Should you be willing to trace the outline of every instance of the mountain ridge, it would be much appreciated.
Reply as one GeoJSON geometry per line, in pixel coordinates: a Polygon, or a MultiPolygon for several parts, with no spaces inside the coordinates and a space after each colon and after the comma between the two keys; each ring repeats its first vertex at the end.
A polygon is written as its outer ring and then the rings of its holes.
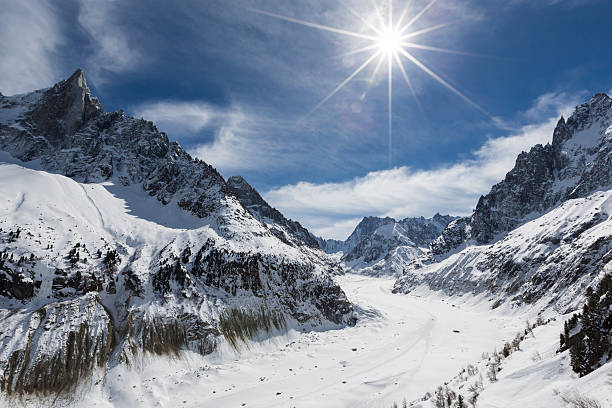
{"type": "Polygon", "coordinates": [[[398,221],[390,217],[364,217],[351,234],[345,241],[319,239],[319,245],[330,253],[342,252],[341,260],[347,268],[353,272],[374,275],[399,275],[402,270],[402,264],[423,254],[427,249],[433,239],[439,235],[449,222],[453,221],[456,217],[437,213],[432,218],[418,217],[408,217],[398,221]]]}
{"type": "Polygon", "coordinates": [[[480,198],[472,216],[453,220],[432,243],[431,251],[406,264],[404,272],[395,285],[394,292],[407,293],[422,285],[453,294],[469,292],[480,293],[487,292],[496,303],[508,300],[517,305],[536,303],[542,299],[548,299],[545,307],[552,306],[566,312],[579,303],[585,289],[612,265],[612,221],[608,195],[612,187],[612,98],[599,92],[587,102],[577,107],[568,119],[560,118],[554,131],[552,142],[546,145],[537,145],[518,156],[515,164],[502,181],[494,185],[489,193],[480,198]]]}
{"type": "Polygon", "coordinates": [[[243,315],[258,322],[257,334],[288,324],[295,328],[340,327],[355,323],[352,304],[331,277],[342,272],[335,261],[318,249],[290,240],[283,241],[248,211],[215,168],[189,154],[151,122],[127,116],[124,112],[105,112],[88,87],[81,69],[50,88],[20,95],[0,97],[0,149],[15,158],[5,161],[2,154],[0,178],[0,320],[4,324],[0,336],[0,387],[8,394],[57,392],[71,389],[101,366],[133,362],[141,353],[172,354],[189,350],[201,354],[211,353],[220,341],[231,338],[220,321],[243,315]]]}
{"type": "Polygon", "coordinates": [[[231,176],[227,181],[229,188],[251,214],[270,229],[272,233],[284,242],[293,245],[305,245],[309,247],[319,249],[319,244],[312,234],[298,222],[285,218],[280,211],[270,206],[252,186],[242,176],[231,176]]]}
{"type": "MultiPolygon", "coordinates": [[[[499,234],[509,231],[520,224],[521,220],[530,213],[544,211],[567,199],[580,197],[591,192],[596,188],[612,184],[612,177],[609,172],[609,155],[612,148],[607,144],[602,151],[596,152],[600,157],[590,159],[596,166],[592,169],[586,164],[594,141],[585,139],[583,149],[576,146],[569,146],[567,151],[563,150],[567,141],[571,141],[574,134],[589,128],[598,120],[608,123],[612,120],[612,98],[603,93],[597,93],[587,102],[577,107],[567,122],[562,116],[554,130],[552,143],[534,146],[530,151],[521,153],[517,158],[514,168],[507,173],[503,181],[495,185],[487,195],[481,196],[472,215],[466,219],[465,238],[477,244],[489,243],[499,234]],[[578,182],[572,185],[563,186],[562,182],[579,176],[578,182]]],[[[431,253],[440,255],[455,248],[437,244],[431,253]]]]}

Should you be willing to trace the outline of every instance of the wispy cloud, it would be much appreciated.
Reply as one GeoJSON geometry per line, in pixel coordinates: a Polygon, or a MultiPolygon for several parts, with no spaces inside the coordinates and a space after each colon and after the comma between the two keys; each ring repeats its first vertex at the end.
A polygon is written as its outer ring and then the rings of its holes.
{"type": "Polygon", "coordinates": [[[215,131],[214,140],[210,143],[202,144],[191,149],[191,153],[213,165],[226,175],[238,174],[252,170],[266,171],[284,169],[289,169],[294,161],[299,158],[303,159],[299,143],[287,144],[284,136],[289,125],[279,119],[275,120],[264,115],[252,113],[238,108],[234,109],[223,114],[215,131]]]}
{"type": "Polygon", "coordinates": [[[0,26],[0,91],[7,95],[25,92],[49,86],[57,79],[56,66],[54,56],[57,49],[62,43],[62,39],[53,8],[49,2],[41,0],[39,1],[10,1],[2,2],[2,22],[0,26]]]}
{"type": "Polygon", "coordinates": [[[208,103],[199,101],[157,101],[133,107],[130,110],[135,116],[144,118],[152,121],[162,129],[168,132],[189,133],[197,133],[213,122],[228,116],[228,113],[208,103]]]}
{"type": "Polygon", "coordinates": [[[350,226],[356,224],[355,220],[367,215],[401,218],[409,216],[430,216],[437,212],[468,216],[480,196],[485,193],[512,168],[519,153],[537,144],[544,144],[550,141],[559,115],[571,112],[574,104],[562,103],[566,95],[557,93],[544,95],[538,99],[530,109],[521,115],[532,118],[539,111],[546,111],[552,106],[558,107],[554,113],[533,124],[524,125],[506,136],[489,139],[466,160],[429,170],[423,170],[401,167],[388,170],[372,172],[345,182],[316,184],[304,182],[286,186],[266,192],[263,197],[290,217],[300,220],[315,233],[335,238],[345,239],[350,226]]]}
{"type": "Polygon", "coordinates": [[[158,128],[169,133],[171,137],[178,137],[188,147],[191,154],[204,160],[218,169],[226,176],[252,170],[261,170],[277,168],[286,168],[303,154],[299,143],[288,144],[285,139],[287,131],[296,123],[271,116],[269,112],[257,112],[237,106],[221,107],[202,101],[186,101],[169,100],[152,102],[132,107],[130,111],[133,115],[155,122],[158,128]],[[203,131],[212,134],[212,140],[201,142],[203,131]]]}
{"type": "Polygon", "coordinates": [[[78,22],[89,35],[94,42],[93,53],[89,58],[87,64],[88,75],[98,82],[104,81],[103,71],[122,72],[135,68],[144,56],[139,53],[133,44],[129,43],[128,36],[117,23],[120,14],[119,7],[122,3],[112,0],[107,1],[87,0],[80,0],[78,18],[78,22]]]}

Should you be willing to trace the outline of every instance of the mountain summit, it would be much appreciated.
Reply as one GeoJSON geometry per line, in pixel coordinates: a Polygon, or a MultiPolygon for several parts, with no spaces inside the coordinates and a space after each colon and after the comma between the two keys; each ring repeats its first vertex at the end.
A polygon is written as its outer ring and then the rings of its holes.
{"type": "Polygon", "coordinates": [[[404,274],[396,283],[395,291],[406,292],[423,283],[452,293],[469,291],[478,292],[488,291],[500,300],[509,298],[517,304],[532,303],[551,295],[550,302],[563,311],[576,303],[580,293],[604,270],[612,259],[612,235],[610,197],[612,186],[612,98],[600,92],[578,107],[568,119],[561,118],[554,130],[552,144],[534,146],[531,150],[520,154],[513,169],[488,194],[481,197],[471,216],[452,221],[432,243],[430,252],[407,265],[404,274]]]}
{"type": "Polygon", "coordinates": [[[345,266],[353,272],[376,276],[383,275],[400,275],[405,264],[426,252],[433,239],[437,237],[451,221],[456,220],[454,216],[436,214],[432,218],[416,217],[410,217],[398,221],[389,217],[364,217],[346,241],[328,240],[319,239],[320,246],[330,253],[342,252],[341,259],[345,266]]]}
{"type": "Polygon", "coordinates": [[[121,112],[105,112],[96,98],[92,97],[81,69],[69,78],[49,88],[17,96],[0,96],[0,221],[0,388],[9,394],[58,392],[69,390],[100,367],[132,361],[143,353],[164,354],[190,350],[202,354],[213,352],[223,337],[230,344],[291,325],[296,328],[339,327],[353,323],[352,305],[331,277],[341,270],[335,261],[320,250],[297,238],[302,231],[275,210],[264,211],[267,205],[243,179],[231,179],[229,185],[213,167],[189,155],[178,143],[172,142],[149,121],[133,118],[121,112]],[[287,235],[279,236],[278,226],[284,228],[287,235]],[[267,225],[269,215],[277,224],[267,225]]]}

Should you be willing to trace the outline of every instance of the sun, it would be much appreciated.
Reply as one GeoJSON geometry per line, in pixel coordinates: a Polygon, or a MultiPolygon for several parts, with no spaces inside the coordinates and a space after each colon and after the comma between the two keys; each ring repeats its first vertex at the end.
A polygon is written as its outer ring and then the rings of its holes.
{"type": "Polygon", "coordinates": [[[388,164],[392,167],[392,86],[394,68],[398,69],[420,107],[420,104],[403,62],[408,61],[453,93],[489,117],[492,117],[486,111],[413,55],[412,51],[416,50],[467,55],[474,55],[413,42],[419,37],[447,26],[448,24],[443,23],[415,29],[417,22],[437,1],[431,0],[417,11],[412,6],[412,0],[400,0],[405,5],[398,15],[394,14],[393,2],[398,0],[372,0],[374,14],[376,22],[372,22],[345,4],[344,5],[350,13],[360,19],[364,24],[364,30],[356,32],[297,19],[254,8],[248,8],[252,12],[316,29],[352,37],[364,41],[364,46],[344,54],[342,56],[369,54],[361,64],[343,81],[315,106],[306,116],[310,115],[323,105],[359,74],[371,65],[375,65],[370,82],[370,84],[385,62],[387,66],[388,98],[388,164]],[[380,9],[381,1],[384,7],[380,9]]]}
{"type": "Polygon", "coordinates": [[[387,28],[377,37],[377,43],[380,51],[387,55],[395,55],[399,51],[402,46],[402,37],[401,33],[397,30],[393,28],[387,28]]]}

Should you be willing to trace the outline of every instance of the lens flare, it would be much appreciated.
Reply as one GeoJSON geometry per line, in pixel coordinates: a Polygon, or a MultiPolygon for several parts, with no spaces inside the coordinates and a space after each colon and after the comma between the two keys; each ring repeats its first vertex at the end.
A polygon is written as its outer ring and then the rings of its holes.
{"type": "Polygon", "coordinates": [[[311,115],[335,95],[347,84],[371,64],[375,62],[375,68],[368,83],[371,85],[382,64],[387,62],[388,104],[388,164],[392,167],[392,140],[393,132],[392,123],[393,67],[397,66],[416,101],[419,106],[421,105],[402,61],[402,56],[451,92],[486,115],[492,117],[485,110],[415,57],[409,50],[414,49],[436,52],[466,55],[474,55],[466,53],[430,46],[413,42],[416,37],[444,28],[449,24],[442,23],[416,30],[412,30],[413,25],[433,6],[436,0],[432,0],[416,12],[411,15],[411,0],[406,1],[398,19],[394,18],[393,7],[393,0],[385,0],[388,19],[384,17],[378,2],[373,0],[373,11],[377,17],[377,23],[373,23],[347,5],[344,5],[352,15],[360,19],[371,34],[359,33],[284,16],[259,9],[249,8],[252,12],[289,22],[328,32],[352,37],[370,43],[341,56],[357,55],[371,51],[370,55],[345,79],[316,105],[306,116],[311,115]]]}
{"type": "Polygon", "coordinates": [[[377,44],[380,50],[387,54],[394,54],[399,51],[402,46],[402,37],[400,33],[396,30],[392,28],[386,28],[378,38],[377,44]]]}

